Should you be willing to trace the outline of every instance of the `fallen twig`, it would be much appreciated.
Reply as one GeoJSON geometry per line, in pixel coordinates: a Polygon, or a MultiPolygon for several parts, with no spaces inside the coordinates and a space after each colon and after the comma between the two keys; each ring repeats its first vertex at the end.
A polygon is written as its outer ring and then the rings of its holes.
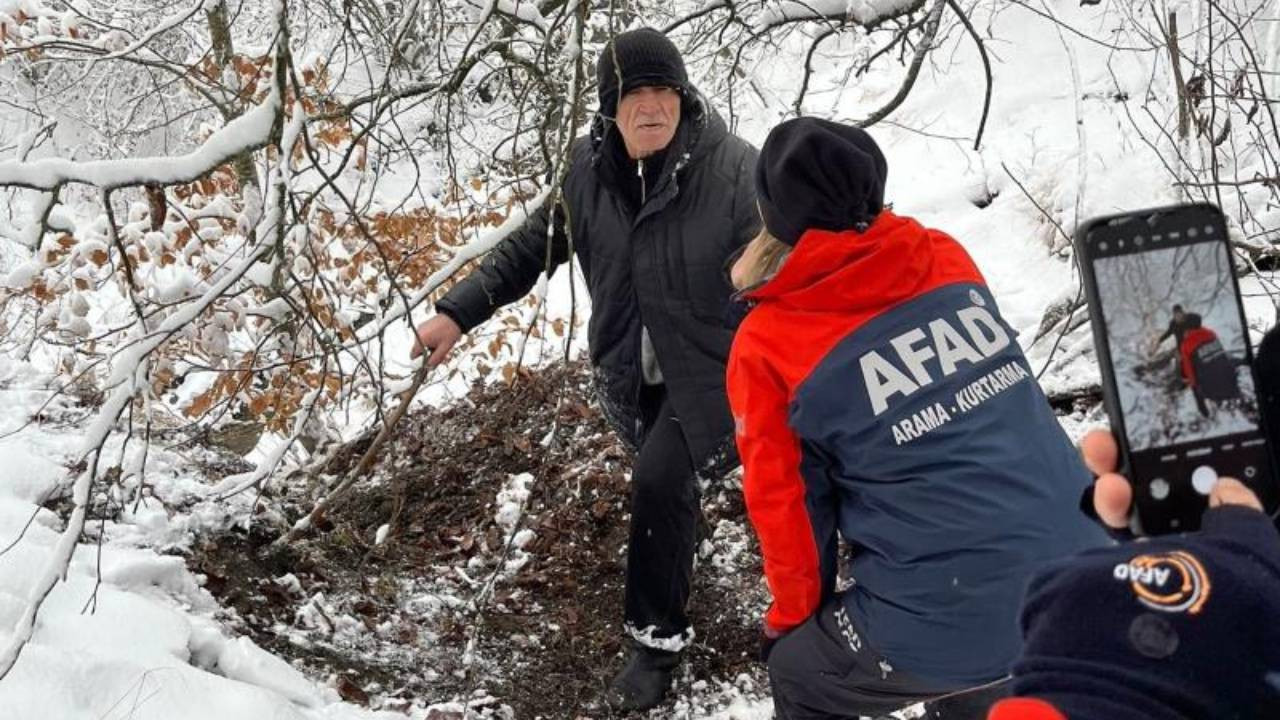
{"type": "Polygon", "coordinates": [[[282,546],[291,544],[304,535],[322,519],[327,511],[344,498],[351,488],[368,470],[372,466],[382,447],[393,432],[428,375],[431,368],[424,361],[416,372],[412,385],[399,395],[399,405],[387,419],[383,426],[357,464],[326,496],[321,499],[305,517],[300,520],[284,535],[273,542],[273,546],[282,546]]]}

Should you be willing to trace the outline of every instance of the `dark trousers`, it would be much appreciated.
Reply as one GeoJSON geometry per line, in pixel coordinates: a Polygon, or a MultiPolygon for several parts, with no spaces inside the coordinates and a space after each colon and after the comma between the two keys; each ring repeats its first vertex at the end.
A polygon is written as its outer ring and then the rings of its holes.
{"type": "Polygon", "coordinates": [[[842,600],[837,596],[805,623],[779,640],[770,654],[768,664],[776,717],[780,720],[832,720],[882,716],[919,702],[926,702],[927,717],[949,720],[985,720],[988,708],[1007,693],[1007,681],[972,689],[957,688],[954,684],[930,682],[897,669],[868,645],[861,630],[853,624],[844,609],[842,600]]]}
{"type": "Polygon", "coordinates": [[[631,519],[625,597],[625,621],[634,631],[658,641],[683,635],[689,627],[686,605],[690,592],[697,523],[700,511],[700,494],[690,452],[663,386],[644,386],[641,396],[641,418],[647,430],[633,469],[631,489],[631,519]]]}

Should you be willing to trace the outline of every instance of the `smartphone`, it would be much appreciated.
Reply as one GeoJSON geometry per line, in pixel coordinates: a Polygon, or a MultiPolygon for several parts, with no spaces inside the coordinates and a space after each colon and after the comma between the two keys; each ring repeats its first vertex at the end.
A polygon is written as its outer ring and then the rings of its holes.
{"type": "Polygon", "coordinates": [[[1274,518],[1279,500],[1271,445],[1259,405],[1253,356],[1229,246],[1225,217],[1211,204],[1192,204],[1143,210],[1093,219],[1079,227],[1075,240],[1103,383],[1104,403],[1120,448],[1121,472],[1134,483],[1134,532],[1153,535],[1197,530],[1211,489],[1219,476],[1233,476],[1252,488],[1274,518]]]}

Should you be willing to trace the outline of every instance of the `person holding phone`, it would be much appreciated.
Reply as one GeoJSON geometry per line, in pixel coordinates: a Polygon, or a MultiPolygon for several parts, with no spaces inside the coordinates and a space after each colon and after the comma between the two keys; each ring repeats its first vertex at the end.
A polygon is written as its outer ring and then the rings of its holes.
{"type": "Polygon", "coordinates": [[[1076,228],[1075,249],[1086,294],[1105,405],[1121,461],[1133,485],[1134,527],[1149,536],[1194,531],[1200,524],[1213,483],[1221,476],[1236,477],[1252,489],[1270,512],[1280,506],[1272,443],[1266,434],[1259,415],[1261,381],[1251,368],[1252,356],[1225,215],[1210,203],[1192,203],[1124,212],[1090,219],[1076,228]],[[1165,374],[1166,360],[1148,357],[1169,337],[1175,342],[1174,378],[1165,374]]]}
{"type": "Polygon", "coordinates": [[[924,700],[944,717],[982,717],[1021,647],[1016,618],[1024,586],[1034,571],[1060,557],[1106,542],[1105,534],[1078,508],[1091,477],[1059,425],[975,264],[955,239],[883,207],[888,162],[871,136],[859,129],[810,117],[783,122],[769,134],[756,167],[756,192],[765,228],[732,266],[732,281],[751,308],[739,328],[729,359],[728,381],[748,512],[759,538],[773,603],[764,618],[762,653],[768,664],[777,718],[788,720],[881,715],[924,700]],[[839,541],[850,545],[849,588],[836,591],[839,541]]]}
{"type": "MultiPolygon", "coordinates": [[[[1280,534],[1255,490],[1225,476],[1210,488],[1199,532],[1158,536],[1092,551],[1046,568],[1031,582],[1021,621],[1026,646],[1013,668],[1013,698],[1002,700],[991,709],[988,720],[1106,720],[1136,717],[1163,720],[1280,718],[1280,534]]],[[[1080,443],[1084,461],[1097,476],[1089,504],[1099,521],[1118,539],[1130,541],[1136,494],[1143,486],[1118,473],[1122,451],[1112,433],[1096,429],[1080,443]]],[[[1274,446],[1280,424],[1280,329],[1271,329],[1259,345],[1253,365],[1266,439],[1274,446]]]]}
{"type": "MultiPolygon", "coordinates": [[[[988,720],[1109,720],[1134,717],[1155,720],[1243,719],[1280,717],[1280,536],[1255,493],[1235,479],[1223,477],[1212,488],[1199,533],[1163,536],[1091,551],[1047,569],[1031,583],[1022,619],[1026,647],[1013,670],[1012,690],[1016,697],[999,701],[990,711],[988,720]]],[[[1097,475],[1093,503],[1100,520],[1118,534],[1126,534],[1134,494],[1128,479],[1116,473],[1120,450],[1109,431],[1093,431],[1081,443],[1085,461],[1097,475]]]]}

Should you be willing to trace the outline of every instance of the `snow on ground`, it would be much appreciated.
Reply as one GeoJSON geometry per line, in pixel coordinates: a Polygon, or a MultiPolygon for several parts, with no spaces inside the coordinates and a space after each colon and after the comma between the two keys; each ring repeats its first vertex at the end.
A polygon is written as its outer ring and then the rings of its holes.
{"type": "MultiPolygon", "coordinates": [[[[244,638],[229,638],[212,618],[218,607],[179,556],[165,553],[190,542],[192,533],[226,520],[209,515],[213,508],[194,506],[189,514],[171,515],[172,509],[200,496],[202,485],[182,471],[180,459],[153,448],[160,457],[148,490],[124,516],[127,522],[91,528],[105,542],[78,546],[66,579],[55,587],[40,613],[35,633],[10,675],[0,685],[0,704],[6,718],[56,717],[62,719],[168,718],[219,719],[234,717],[362,720],[381,716],[338,701],[337,692],[308,678],[244,638]]],[[[47,375],[27,364],[0,357],[0,435],[0,458],[5,459],[0,486],[0,548],[9,548],[0,557],[0,644],[7,643],[9,630],[23,609],[30,580],[42,574],[62,526],[56,514],[40,506],[66,479],[81,411],[67,403],[40,409],[48,390],[47,375]],[[22,426],[39,411],[44,419],[42,423],[22,426]]]]}
{"type": "MultiPolygon", "coordinates": [[[[906,103],[873,132],[884,148],[891,168],[888,198],[898,211],[955,235],[970,250],[990,283],[1007,320],[1018,330],[1035,369],[1049,368],[1043,382],[1049,391],[1069,391],[1097,383],[1087,325],[1080,325],[1055,346],[1053,336],[1033,343],[1046,308],[1075,297],[1076,280],[1055,223],[1070,227],[1080,217],[1166,202],[1172,198],[1167,175],[1157,158],[1134,138],[1121,97],[1141,98],[1167,92],[1150,56],[1117,53],[1057,30],[1051,22],[1011,4],[990,17],[980,11],[974,22],[1000,40],[995,65],[995,96],[981,151],[973,151],[971,140],[981,108],[983,81],[976,53],[966,38],[954,35],[939,59],[927,67],[906,103]]],[[[11,675],[0,683],[0,704],[5,718],[249,718],[350,719],[405,717],[398,713],[374,713],[342,701],[325,678],[309,677],[241,637],[232,637],[215,619],[217,604],[173,551],[188,547],[197,535],[243,521],[249,499],[218,503],[206,499],[206,482],[182,454],[155,446],[145,492],[114,500],[130,507],[120,521],[89,529],[101,542],[80,544],[66,581],[57,585],[42,611],[34,636],[11,675]]],[[[39,506],[66,481],[86,412],[68,400],[42,409],[50,388],[47,372],[28,363],[0,356],[0,549],[0,640],[1,645],[24,605],[31,579],[40,574],[62,525],[56,514],[39,506]]],[[[848,120],[863,117],[896,91],[901,69],[860,77],[841,89],[840,43],[831,43],[806,105],[806,112],[848,120]]],[[[748,676],[719,686],[690,687],[691,697],[663,710],[664,716],[718,720],[762,720],[772,715],[769,702],[744,699],[760,692],[755,680],[748,676]]],[[[1258,279],[1243,282],[1253,334],[1273,323],[1275,310],[1258,279]]],[[[1084,32],[1101,32],[1099,9],[1058,3],[1055,11],[1084,32]]],[[[567,315],[569,274],[561,271],[550,285],[548,304],[551,318],[567,315]]],[[[795,84],[794,63],[778,62],[760,78],[783,94],[795,84]]],[[[468,383],[465,373],[430,387],[427,400],[438,404],[460,395],[468,383]]],[[[739,132],[758,144],[776,116],[749,112],[739,132]]],[[[1100,418],[1096,412],[1063,418],[1073,437],[1100,418]]],[[[532,344],[537,363],[553,360],[561,352],[554,342],[532,344]]],[[[716,529],[730,545],[741,544],[730,527],[716,529]]],[[[426,707],[411,708],[411,717],[433,717],[426,707]]],[[[726,562],[710,554],[702,562],[726,562]]]]}

